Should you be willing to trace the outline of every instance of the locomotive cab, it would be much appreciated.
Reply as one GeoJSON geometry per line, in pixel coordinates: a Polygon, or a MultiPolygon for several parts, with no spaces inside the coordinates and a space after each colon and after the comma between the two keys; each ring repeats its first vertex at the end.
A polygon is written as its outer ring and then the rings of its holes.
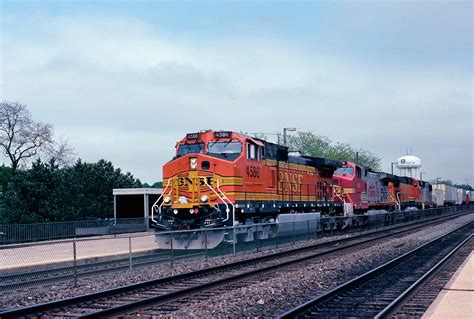
{"type": "Polygon", "coordinates": [[[347,162],[343,162],[342,167],[337,169],[334,173],[334,178],[337,182],[337,185],[344,189],[344,196],[340,198],[337,198],[337,200],[342,201],[353,206],[355,210],[366,209],[368,208],[367,191],[367,184],[363,177],[367,177],[367,173],[366,169],[354,163],[345,161],[347,162]]]}
{"type": "Polygon", "coordinates": [[[159,214],[155,226],[165,229],[189,229],[205,227],[215,227],[228,224],[233,218],[233,200],[226,194],[231,194],[235,185],[242,182],[236,177],[236,167],[235,163],[244,157],[245,141],[233,132],[210,131],[191,133],[176,144],[176,156],[163,167],[163,199],[161,205],[154,205],[154,211],[159,214]]]}

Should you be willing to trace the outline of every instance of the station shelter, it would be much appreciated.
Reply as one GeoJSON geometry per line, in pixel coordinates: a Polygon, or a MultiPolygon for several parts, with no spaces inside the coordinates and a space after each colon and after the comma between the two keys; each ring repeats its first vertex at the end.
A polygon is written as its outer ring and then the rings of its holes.
{"type": "Polygon", "coordinates": [[[114,203],[114,220],[122,219],[143,218],[149,221],[151,216],[151,209],[153,205],[159,198],[162,193],[162,188],[119,188],[113,189],[114,203]]]}

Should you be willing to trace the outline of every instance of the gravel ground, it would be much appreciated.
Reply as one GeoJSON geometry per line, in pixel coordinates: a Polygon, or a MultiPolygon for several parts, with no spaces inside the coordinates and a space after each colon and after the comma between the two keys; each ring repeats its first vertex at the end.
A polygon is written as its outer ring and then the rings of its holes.
{"type": "MultiPolygon", "coordinates": [[[[474,220],[474,215],[471,214],[415,234],[406,239],[396,239],[372,248],[339,257],[330,258],[310,264],[304,269],[300,267],[291,271],[280,271],[277,276],[269,280],[235,290],[219,296],[218,300],[184,307],[178,312],[164,316],[187,316],[191,315],[200,317],[219,316],[271,316],[279,313],[290,306],[298,304],[313,295],[369,269],[389,256],[401,254],[420,244],[440,235],[469,220],[474,220]]],[[[247,259],[280,251],[321,242],[331,241],[337,238],[344,238],[350,235],[341,236],[301,242],[294,245],[283,246],[278,249],[269,249],[262,252],[245,252],[235,257],[230,256],[211,257],[207,263],[202,259],[177,263],[172,273],[168,264],[162,264],[145,268],[141,268],[131,271],[124,271],[87,277],[79,279],[77,288],[73,286],[71,282],[58,283],[31,288],[17,289],[13,293],[10,291],[0,292],[0,309],[14,308],[71,297],[162,277],[223,264],[234,261],[247,259]]]]}
{"type": "Polygon", "coordinates": [[[235,256],[228,255],[215,257],[209,257],[208,262],[205,262],[204,257],[194,259],[176,260],[172,271],[169,262],[146,267],[139,267],[133,270],[119,271],[78,278],[78,286],[74,287],[72,279],[68,281],[48,284],[46,283],[36,287],[16,288],[12,294],[12,290],[4,291],[0,291],[0,309],[4,309],[21,307],[95,292],[150,280],[220,265],[226,264],[232,262],[249,259],[274,253],[293,249],[297,247],[303,247],[318,243],[322,243],[338,239],[350,237],[357,234],[344,234],[346,235],[320,238],[316,240],[302,241],[295,244],[280,245],[278,249],[268,247],[262,248],[259,252],[253,251],[240,252],[235,256]]]}
{"type": "Polygon", "coordinates": [[[282,313],[340,284],[382,264],[388,260],[403,254],[469,221],[474,220],[473,214],[436,226],[435,226],[401,238],[396,238],[369,248],[345,254],[341,256],[326,257],[322,260],[316,260],[312,263],[308,263],[305,267],[296,267],[290,270],[280,271],[271,279],[230,291],[204,303],[195,304],[184,306],[178,311],[171,314],[164,314],[165,317],[185,317],[190,315],[200,317],[271,317],[282,313]]]}

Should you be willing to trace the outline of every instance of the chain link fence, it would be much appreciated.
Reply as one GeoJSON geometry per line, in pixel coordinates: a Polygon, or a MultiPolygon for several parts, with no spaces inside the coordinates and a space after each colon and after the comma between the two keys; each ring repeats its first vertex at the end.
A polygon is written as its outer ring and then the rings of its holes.
{"type": "Polygon", "coordinates": [[[132,270],[152,265],[161,265],[171,270],[180,260],[192,258],[203,260],[216,256],[242,254],[296,244],[298,242],[345,234],[368,232],[393,227],[398,224],[409,223],[447,215],[452,213],[474,209],[474,205],[450,207],[392,213],[385,213],[381,211],[373,211],[364,216],[342,217],[320,217],[318,213],[303,217],[299,214],[289,215],[286,221],[223,228],[165,232],[150,232],[132,235],[109,235],[91,238],[76,238],[49,242],[14,244],[0,246],[0,291],[8,293],[14,289],[38,284],[69,281],[77,285],[78,280],[83,276],[122,270],[132,270]],[[192,249],[197,244],[200,249],[192,249]]]}
{"type": "Polygon", "coordinates": [[[53,240],[88,236],[101,235],[116,234],[146,231],[148,228],[148,220],[143,218],[134,218],[132,219],[111,219],[84,221],[60,222],[31,224],[11,225],[0,225],[0,245],[12,244],[53,240]]]}

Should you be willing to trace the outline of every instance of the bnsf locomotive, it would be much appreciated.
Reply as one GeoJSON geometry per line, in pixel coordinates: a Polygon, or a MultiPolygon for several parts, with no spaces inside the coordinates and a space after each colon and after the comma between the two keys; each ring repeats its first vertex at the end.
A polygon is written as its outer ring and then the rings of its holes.
{"type": "Polygon", "coordinates": [[[352,211],[359,212],[364,212],[370,209],[400,210],[409,207],[424,208],[433,204],[431,195],[432,187],[428,182],[421,181],[410,177],[402,177],[386,173],[379,172],[375,172],[370,169],[351,162],[344,162],[341,168],[338,168],[334,173],[334,178],[335,190],[338,186],[343,190],[343,194],[335,199],[338,200],[343,200],[352,211]]]}
{"type": "Polygon", "coordinates": [[[320,211],[330,213],[341,207],[343,203],[334,201],[332,182],[333,172],[341,166],[341,162],[306,156],[290,156],[287,147],[265,141],[239,133],[227,131],[205,131],[188,135],[176,144],[176,157],[163,166],[163,189],[162,202],[153,207],[157,213],[156,226],[165,229],[190,229],[208,226],[217,227],[250,221],[255,222],[274,220],[279,214],[297,211],[302,212],[320,211]]]}
{"type": "MultiPolygon", "coordinates": [[[[454,204],[472,201],[474,196],[466,195],[465,191],[454,189],[453,195],[447,196],[446,185],[444,193],[427,183],[413,178],[372,171],[368,168],[349,162],[341,162],[308,156],[292,155],[286,147],[240,133],[228,131],[204,131],[188,134],[176,144],[176,156],[163,166],[163,193],[152,209],[152,220],[157,230],[184,230],[205,228],[212,229],[235,225],[271,222],[298,213],[305,218],[312,218],[316,214],[349,216],[364,213],[371,209],[400,210],[410,207],[422,208],[442,204],[450,204],[450,199],[454,198],[454,204]]],[[[183,243],[179,244],[179,238],[174,238],[172,242],[187,248],[200,248],[204,240],[202,232],[196,232],[195,237],[183,236],[183,243]]],[[[224,231],[213,231],[206,235],[211,248],[221,242],[224,237],[224,231]]],[[[164,245],[169,242],[169,237],[156,235],[157,241],[164,245]]]]}

